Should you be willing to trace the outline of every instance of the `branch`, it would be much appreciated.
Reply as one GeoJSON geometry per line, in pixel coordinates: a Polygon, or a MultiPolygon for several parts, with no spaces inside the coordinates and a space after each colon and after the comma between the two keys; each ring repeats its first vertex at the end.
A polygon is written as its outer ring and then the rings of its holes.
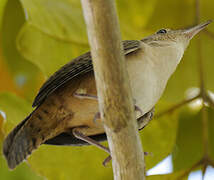
{"type": "Polygon", "coordinates": [[[139,180],[144,180],[144,160],[142,147],[135,118],[133,101],[127,74],[124,57],[122,50],[120,34],[118,21],[116,13],[115,2],[112,0],[82,0],[83,11],[87,27],[89,42],[92,54],[99,101],[99,108],[107,136],[109,145],[111,152],[114,175],[115,180],[128,180],[132,179],[139,180]]]}
{"type": "Polygon", "coordinates": [[[201,97],[199,96],[201,95],[198,95],[189,99],[186,99],[182,101],[181,102],[176,104],[173,106],[172,106],[166,110],[163,110],[165,111],[158,113],[156,116],[155,114],[155,118],[159,118],[164,115],[170,113],[171,113],[181,107],[201,97]]]}
{"type": "Polygon", "coordinates": [[[203,163],[203,159],[201,160],[196,163],[191,167],[185,171],[184,171],[182,175],[176,178],[176,180],[180,180],[183,179],[183,178],[188,176],[190,172],[191,172],[197,168],[203,163]]]}

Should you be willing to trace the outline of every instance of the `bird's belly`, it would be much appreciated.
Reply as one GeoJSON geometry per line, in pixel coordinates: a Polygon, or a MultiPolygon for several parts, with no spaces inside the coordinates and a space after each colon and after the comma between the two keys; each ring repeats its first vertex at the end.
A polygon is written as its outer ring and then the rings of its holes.
{"type": "Polygon", "coordinates": [[[164,90],[166,83],[166,81],[160,78],[157,73],[151,70],[152,68],[147,64],[139,64],[137,65],[142,67],[141,70],[137,71],[136,67],[129,67],[128,69],[130,81],[132,92],[133,97],[135,101],[135,104],[142,110],[144,114],[151,110],[155,105],[161,96],[164,90]]]}

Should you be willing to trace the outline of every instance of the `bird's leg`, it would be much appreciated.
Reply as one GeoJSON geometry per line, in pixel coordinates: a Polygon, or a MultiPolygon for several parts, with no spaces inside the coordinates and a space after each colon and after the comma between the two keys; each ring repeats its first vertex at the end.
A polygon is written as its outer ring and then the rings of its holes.
{"type": "MultiPolygon", "coordinates": [[[[77,127],[72,130],[72,134],[77,138],[97,147],[103,150],[109,154],[110,154],[110,152],[109,148],[104,146],[98,142],[93,139],[87,136],[89,136],[95,134],[94,132],[96,131],[96,134],[98,134],[102,133],[103,129],[100,129],[96,127],[96,129],[87,127],[77,127]]],[[[137,119],[138,123],[138,129],[140,130],[144,128],[151,120],[153,116],[154,112],[154,108],[152,108],[152,110],[148,112],[139,118],[137,119]]],[[[106,165],[111,159],[111,155],[110,155],[103,161],[103,165],[106,166],[106,165]]],[[[148,155],[148,152],[144,152],[144,155],[148,155]]],[[[99,116],[99,111],[98,113],[94,116],[99,116]]]]}
{"type": "MultiPolygon", "coordinates": [[[[76,92],[72,95],[75,95],[73,96],[81,99],[87,99],[98,100],[98,97],[95,95],[93,95],[85,93],[80,93],[76,92]]],[[[141,109],[136,105],[136,101],[134,98],[135,110],[135,111],[139,111],[142,116],[143,114],[143,113],[141,109]]],[[[98,120],[100,118],[100,114],[98,111],[95,115],[94,120],[95,123],[97,118],[98,120]]]]}
{"type": "Polygon", "coordinates": [[[79,128],[74,128],[72,131],[73,135],[77,138],[86,142],[92,145],[94,145],[99,148],[103,150],[109,154],[110,154],[110,152],[109,148],[108,148],[104,146],[98,142],[91,138],[86,135],[85,134],[88,128],[86,127],[77,127],[79,128]]]}
{"type": "MultiPolygon", "coordinates": [[[[85,134],[87,134],[88,129],[89,131],[92,130],[87,127],[77,127],[79,128],[74,128],[72,131],[72,133],[75,137],[88,143],[92,145],[94,145],[99,148],[103,150],[109,154],[110,154],[110,152],[109,148],[104,146],[98,142],[91,138],[83,134],[87,133],[85,134]]],[[[109,155],[103,162],[104,163],[102,163],[105,167],[106,165],[111,159],[111,155],[109,155]]],[[[89,133],[91,133],[90,131],[89,133]]]]}
{"type": "Polygon", "coordinates": [[[102,165],[106,167],[107,163],[109,163],[110,162],[112,158],[110,154],[103,162],[102,164],[104,164],[102,165]]]}

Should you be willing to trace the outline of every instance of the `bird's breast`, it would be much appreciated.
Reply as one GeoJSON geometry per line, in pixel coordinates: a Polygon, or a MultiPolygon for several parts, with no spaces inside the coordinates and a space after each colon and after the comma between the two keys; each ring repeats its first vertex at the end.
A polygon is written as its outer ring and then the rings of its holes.
{"type": "MultiPolygon", "coordinates": [[[[146,113],[152,109],[155,105],[161,96],[165,88],[167,82],[171,74],[170,75],[169,71],[163,68],[165,66],[162,67],[157,63],[151,60],[151,58],[156,58],[151,56],[155,55],[145,55],[145,51],[134,55],[128,56],[127,63],[127,68],[129,76],[132,92],[133,97],[135,100],[137,106],[145,113],[146,113]]],[[[163,58],[167,59],[167,56],[163,57],[163,58]]],[[[160,57],[159,56],[159,60],[162,61],[160,57]]]]}

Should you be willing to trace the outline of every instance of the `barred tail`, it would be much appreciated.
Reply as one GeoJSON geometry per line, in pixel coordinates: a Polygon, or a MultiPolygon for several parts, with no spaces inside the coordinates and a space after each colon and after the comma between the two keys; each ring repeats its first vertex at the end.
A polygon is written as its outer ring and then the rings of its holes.
{"type": "Polygon", "coordinates": [[[3,153],[6,158],[8,165],[10,169],[13,169],[25,159],[26,159],[27,156],[31,154],[32,150],[36,148],[36,142],[37,140],[33,137],[31,135],[31,130],[28,125],[27,127],[26,124],[27,122],[31,117],[32,112],[28,117],[15,127],[6,138],[4,141],[3,146],[3,153]]]}
{"type": "Polygon", "coordinates": [[[37,108],[24,120],[13,129],[9,134],[4,141],[3,146],[3,153],[6,158],[9,168],[13,169],[30,155],[32,151],[36,149],[43,143],[47,140],[55,137],[63,132],[65,128],[66,122],[68,120],[72,117],[71,113],[66,113],[63,111],[58,112],[57,106],[48,107],[45,105],[37,108]]]}

